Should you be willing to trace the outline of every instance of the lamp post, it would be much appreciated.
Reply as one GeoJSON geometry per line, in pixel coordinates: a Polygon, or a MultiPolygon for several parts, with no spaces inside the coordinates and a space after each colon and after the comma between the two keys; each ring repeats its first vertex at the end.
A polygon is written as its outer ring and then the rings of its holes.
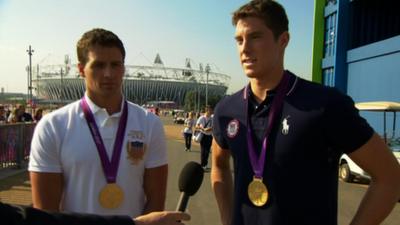
{"type": "Polygon", "coordinates": [[[64,103],[64,98],[63,93],[64,89],[63,74],[63,68],[61,68],[60,71],[60,80],[61,86],[60,95],[61,105],[65,104],[64,103]]]}
{"type": "Polygon", "coordinates": [[[25,69],[27,73],[27,91],[26,100],[26,104],[29,100],[29,83],[30,71],[30,67],[28,64],[25,68],[25,69]]]}
{"type": "Polygon", "coordinates": [[[27,52],[29,56],[29,60],[28,75],[28,103],[31,104],[32,104],[32,55],[34,51],[31,47],[31,45],[29,45],[29,49],[25,51],[27,52]]]}
{"type": "Polygon", "coordinates": [[[208,63],[205,68],[206,76],[206,96],[205,105],[208,106],[208,80],[210,69],[210,67],[208,63]]]}
{"type": "Polygon", "coordinates": [[[36,83],[37,81],[36,86],[36,97],[38,100],[40,95],[39,92],[39,88],[40,82],[39,84],[40,80],[39,82],[40,77],[39,72],[39,64],[37,64],[36,81],[37,79],[36,83]]]}

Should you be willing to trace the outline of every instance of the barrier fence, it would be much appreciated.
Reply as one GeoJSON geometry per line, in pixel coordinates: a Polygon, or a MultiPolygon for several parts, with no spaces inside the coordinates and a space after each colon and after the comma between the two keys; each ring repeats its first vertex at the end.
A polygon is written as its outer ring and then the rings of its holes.
{"type": "Polygon", "coordinates": [[[29,159],[30,146],[33,133],[36,123],[17,123],[15,124],[4,124],[0,125],[0,169],[10,168],[14,168],[19,169],[26,165],[29,159]]]}

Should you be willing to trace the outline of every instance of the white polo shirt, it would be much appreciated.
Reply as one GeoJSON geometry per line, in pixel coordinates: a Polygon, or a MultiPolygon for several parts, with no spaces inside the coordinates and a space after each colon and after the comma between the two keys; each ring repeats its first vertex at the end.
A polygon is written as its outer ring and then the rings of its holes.
{"type": "MultiPolygon", "coordinates": [[[[208,117],[207,117],[204,115],[199,117],[196,123],[196,125],[201,127],[204,128],[209,128],[213,126],[212,116],[208,117]]],[[[212,130],[208,131],[201,131],[203,134],[208,135],[212,135],[212,130]]]]}
{"type": "MultiPolygon", "coordinates": [[[[167,160],[165,136],[162,123],[158,117],[135,104],[128,102],[128,113],[127,122],[116,182],[122,189],[124,193],[124,200],[118,209],[105,209],[99,204],[98,197],[101,190],[107,183],[96,146],[91,135],[79,101],[76,101],[43,117],[36,126],[32,141],[29,165],[28,171],[62,173],[64,180],[64,192],[62,200],[62,209],[66,211],[101,214],[127,215],[134,217],[142,214],[145,203],[145,197],[143,185],[144,168],[153,168],[167,164],[167,160]],[[143,159],[133,163],[128,157],[127,149],[128,141],[136,141],[144,143],[145,151],[143,159]]],[[[85,97],[94,116],[101,135],[109,158],[111,158],[112,152],[123,104],[119,113],[109,116],[105,110],[95,105],[86,95],[85,97]]]]}

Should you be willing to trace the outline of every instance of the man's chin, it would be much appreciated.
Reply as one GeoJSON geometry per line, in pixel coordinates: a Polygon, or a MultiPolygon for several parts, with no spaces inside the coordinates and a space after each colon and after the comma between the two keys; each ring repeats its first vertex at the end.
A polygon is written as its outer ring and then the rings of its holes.
{"type": "Polygon", "coordinates": [[[258,77],[256,73],[252,72],[246,72],[246,76],[249,78],[257,78],[258,77]]]}

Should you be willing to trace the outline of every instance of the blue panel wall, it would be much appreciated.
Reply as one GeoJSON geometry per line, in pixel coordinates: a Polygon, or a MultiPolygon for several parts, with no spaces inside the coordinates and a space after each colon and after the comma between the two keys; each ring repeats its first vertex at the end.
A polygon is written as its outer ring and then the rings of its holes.
{"type": "Polygon", "coordinates": [[[400,35],[392,38],[372,44],[351,50],[347,52],[348,64],[348,84],[347,93],[356,101],[396,101],[400,102],[400,35]]]}
{"type": "MultiPolygon", "coordinates": [[[[347,56],[348,69],[347,94],[351,96],[355,102],[372,101],[393,101],[400,102],[400,35],[392,38],[361,47],[348,51],[347,56]]],[[[383,133],[383,115],[376,113],[362,113],[362,114],[380,134],[383,133]]],[[[393,115],[389,112],[388,117],[388,125],[387,130],[392,130],[391,123],[393,119],[393,115]]],[[[396,136],[400,136],[400,113],[398,113],[397,124],[397,129],[396,136]]]]}
{"type": "Polygon", "coordinates": [[[338,14],[337,22],[337,26],[336,53],[335,58],[334,73],[335,87],[344,93],[346,93],[347,85],[347,69],[346,58],[348,38],[348,34],[347,32],[349,24],[348,21],[348,16],[349,0],[341,0],[337,2],[339,5],[337,14],[338,14]]]}

